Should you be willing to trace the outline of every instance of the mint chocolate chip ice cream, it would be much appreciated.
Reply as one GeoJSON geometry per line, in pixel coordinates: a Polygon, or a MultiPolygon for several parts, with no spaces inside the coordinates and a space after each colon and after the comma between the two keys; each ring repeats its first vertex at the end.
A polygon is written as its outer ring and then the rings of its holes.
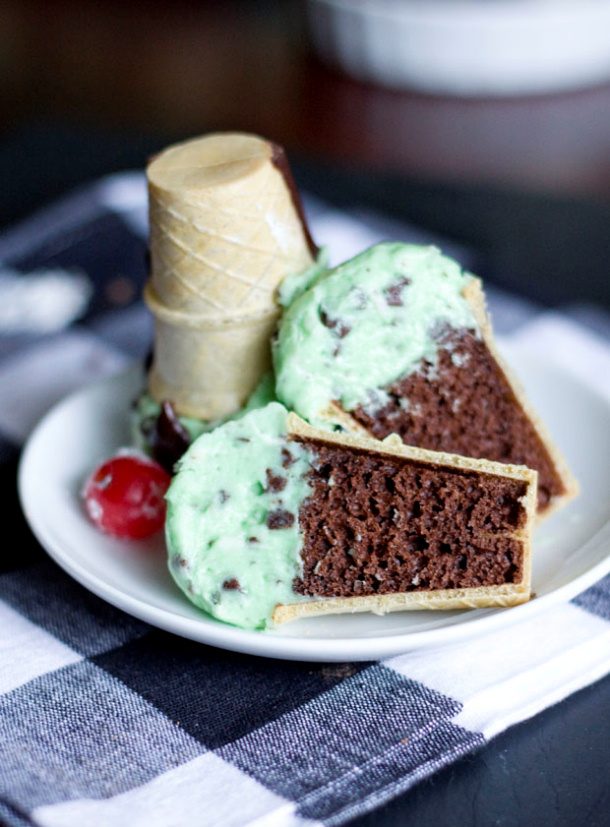
{"type": "Polygon", "coordinates": [[[321,415],[335,401],[347,412],[361,406],[367,409],[381,408],[387,400],[385,388],[397,379],[415,370],[423,360],[434,367],[438,356],[440,335],[445,328],[477,330],[475,318],[463,293],[472,276],[463,272],[459,264],[443,255],[434,247],[385,242],[375,246],[336,268],[320,272],[301,294],[291,285],[291,295],[297,295],[284,312],[274,347],[277,398],[312,423],[323,424],[321,415]]]}
{"type": "Polygon", "coordinates": [[[235,421],[229,422],[196,440],[180,461],[177,474],[167,494],[168,505],[166,532],[170,571],[177,583],[195,604],[219,619],[246,628],[265,628],[277,603],[293,603],[302,598],[293,591],[293,582],[301,570],[298,514],[302,503],[311,491],[306,476],[310,468],[310,452],[299,442],[287,442],[287,410],[278,403],[272,403],[235,421]]]}

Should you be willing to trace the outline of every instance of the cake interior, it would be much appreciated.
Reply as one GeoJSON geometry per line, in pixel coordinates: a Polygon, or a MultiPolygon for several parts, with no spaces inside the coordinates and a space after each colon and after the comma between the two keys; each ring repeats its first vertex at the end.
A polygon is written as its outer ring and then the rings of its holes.
{"type": "Polygon", "coordinates": [[[374,438],[383,439],[390,434],[398,434],[406,444],[438,451],[444,451],[476,458],[484,458],[504,463],[527,466],[538,471],[538,513],[544,512],[552,500],[566,493],[566,487],[547,449],[511,388],[504,374],[484,342],[470,331],[445,329],[439,333],[438,365],[421,362],[418,370],[398,380],[386,389],[391,401],[382,408],[373,412],[360,406],[350,413],[374,438]]]}
{"type": "Polygon", "coordinates": [[[326,597],[348,597],[416,591],[470,588],[522,583],[524,572],[524,530],[528,519],[523,502],[528,482],[473,471],[452,468],[307,438],[299,438],[317,457],[308,478],[314,492],[303,502],[299,512],[299,524],[303,538],[303,573],[293,584],[294,591],[302,595],[326,597]]]}

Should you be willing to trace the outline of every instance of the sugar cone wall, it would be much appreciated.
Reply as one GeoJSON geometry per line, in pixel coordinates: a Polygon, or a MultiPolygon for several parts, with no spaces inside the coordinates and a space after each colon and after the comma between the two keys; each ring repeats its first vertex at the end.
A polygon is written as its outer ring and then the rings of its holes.
{"type": "Polygon", "coordinates": [[[158,401],[171,400],[180,414],[209,420],[225,416],[240,408],[270,365],[269,341],[279,312],[274,296],[284,276],[307,268],[313,261],[307,233],[289,184],[274,156],[275,147],[256,136],[231,133],[211,135],[171,147],[152,160],[147,172],[149,190],[151,277],[145,289],[145,299],[155,318],[154,358],[149,377],[149,391],[158,401]]]}

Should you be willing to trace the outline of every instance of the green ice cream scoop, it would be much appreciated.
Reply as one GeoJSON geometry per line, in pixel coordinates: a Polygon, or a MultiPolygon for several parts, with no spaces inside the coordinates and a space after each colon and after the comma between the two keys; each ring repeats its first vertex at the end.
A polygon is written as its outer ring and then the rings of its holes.
{"type": "Polygon", "coordinates": [[[221,620],[244,628],[259,629],[268,625],[275,606],[305,599],[292,590],[293,580],[302,573],[300,558],[301,539],[298,516],[301,505],[312,491],[306,476],[311,468],[312,457],[304,444],[287,439],[287,410],[279,403],[272,403],[199,437],[180,460],[177,473],[167,493],[166,539],[169,557],[169,569],[176,582],[194,604],[221,620]]]}
{"type": "Polygon", "coordinates": [[[277,399],[314,424],[324,426],[323,414],[335,400],[347,412],[361,406],[373,413],[389,401],[385,389],[398,379],[412,373],[423,359],[433,366],[437,363],[439,332],[443,327],[477,329],[475,318],[463,293],[472,276],[434,247],[396,243],[384,243],[372,247],[336,268],[322,272],[300,293],[293,289],[291,294],[296,296],[283,313],[273,350],[277,399]]]}

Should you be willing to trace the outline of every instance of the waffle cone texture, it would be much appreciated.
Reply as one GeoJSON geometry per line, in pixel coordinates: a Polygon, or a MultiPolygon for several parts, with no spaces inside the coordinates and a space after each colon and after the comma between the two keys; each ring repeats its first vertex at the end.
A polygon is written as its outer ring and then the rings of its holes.
{"type": "Polygon", "coordinates": [[[238,133],[218,133],[171,146],[153,159],[147,169],[149,197],[151,276],[145,290],[145,299],[155,318],[154,359],[149,378],[150,393],[159,401],[170,399],[180,414],[214,420],[232,413],[242,405],[270,365],[269,340],[280,312],[274,298],[279,284],[286,275],[303,270],[313,263],[311,248],[294,190],[277,160],[279,148],[256,136],[238,133]]]}

